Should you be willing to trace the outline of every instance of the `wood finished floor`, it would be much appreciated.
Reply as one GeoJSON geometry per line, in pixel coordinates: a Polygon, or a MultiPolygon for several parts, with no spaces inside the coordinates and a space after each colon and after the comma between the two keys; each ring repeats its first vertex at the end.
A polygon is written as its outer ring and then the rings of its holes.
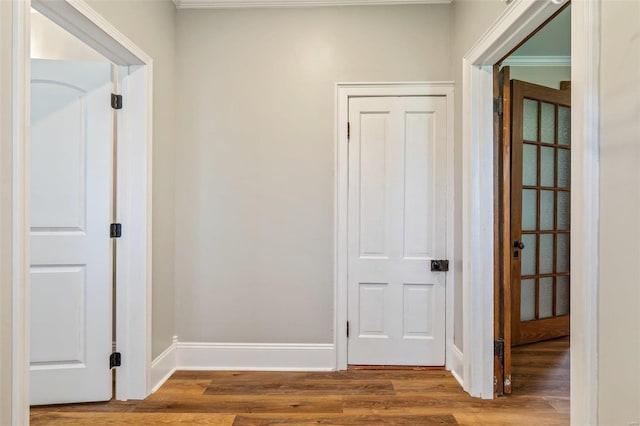
{"type": "Polygon", "coordinates": [[[177,371],[158,391],[142,401],[96,403],[33,407],[31,411],[32,425],[56,425],[60,424],[157,425],[179,424],[184,425],[256,426],[299,425],[493,425],[497,424],[524,425],[565,425],[569,423],[569,339],[563,339],[513,348],[513,395],[486,401],[469,397],[448,372],[441,370],[354,370],[326,373],[226,372],[177,371]]]}

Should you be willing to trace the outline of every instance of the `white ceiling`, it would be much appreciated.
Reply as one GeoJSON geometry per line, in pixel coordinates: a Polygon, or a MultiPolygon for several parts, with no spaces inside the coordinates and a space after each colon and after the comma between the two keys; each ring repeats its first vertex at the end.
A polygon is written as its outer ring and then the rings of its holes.
{"type": "Polygon", "coordinates": [[[388,5],[411,4],[449,4],[454,0],[173,0],[177,8],[181,9],[194,8],[235,8],[258,7],[278,7],[331,6],[362,5],[388,5]]]}

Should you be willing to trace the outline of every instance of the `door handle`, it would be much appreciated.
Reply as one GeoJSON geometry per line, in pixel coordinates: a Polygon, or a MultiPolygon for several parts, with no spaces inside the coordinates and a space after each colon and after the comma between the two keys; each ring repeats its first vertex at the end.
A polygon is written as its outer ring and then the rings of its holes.
{"type": "Polygon", "coordinates": [[[445,272],[449,270],[449,261],[447,260],[432,260],[431,263],[431,271],[438,272],[445,272]]]}
{"type": "Polygon", "coordinates": [[[514,243],[514,247],[519,249],[521,250],[525,248],[525,244],[517,240],[514,243]]]}

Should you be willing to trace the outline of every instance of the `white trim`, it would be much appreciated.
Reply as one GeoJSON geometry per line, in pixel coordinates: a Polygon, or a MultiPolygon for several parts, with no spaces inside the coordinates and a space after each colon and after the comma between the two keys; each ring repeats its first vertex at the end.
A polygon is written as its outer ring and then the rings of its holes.
{"type": "Polygon", "coordinates": [[[178,9],[200,9],[223,8],[244,8],[267,7],[308,7],[331,6],[349,6],[392,5],[423,4],[450,4],[453,0],[173,0],[178,9]]]}
{"type": "Polygon", "coordinates": [[[567,66],[567,67],[571,66],[571,56],[517,56],[511,55],[501,63],[506,66],[567,66]]]}
{"type": "Polygon", "coordinates": [[[454,345],[451,351],[451,366],[450,370],[455,379],[460,383],[460,385],[464,387],[464,383],[462,378],[463,374],[464,366],[464,356],[462,352],[458,347],[454,345]]]}
{"type": "Polygon", "coordinates": [[[33,8],[50,19],[94,49],[114,63],[120,65],[142,65],[151,63],[151,58],[103,17],[82,0],[49,1],[45,0],[31,0],[33,8]]]}
{"type": "Polygon", "coordinates": [[[29,121],[30,5],[82,40],[86,40],[96,50],[119,65],[138,65],[138,73],[132,72],[123,81],[123,87],[140,98],[129,99],[130,105],[138,105],[120,110],[123,121],[129,123],[128,131],[121,133],[122,145],[126,147],[118,161],[117,180],[123,194],[118,198],[120,222],[132,225],[130,236],[118,242],[118,287],[127,290],[118,293],[118,313],[116,322],[118,350],[127,354],[125,364],[117,370],[117,398],[122,399],[147,397],[150,390],[149,376],[151,366],[151,235],[152,59],[81,0],[64,0],[53,2],[38,0],[12,2],[13,8],[12,22],[14,38],[12,46],[13,63],[12,76],[13,142],[13,198],[12,202],[13,238],[12,246],[13,264],[12,303],[13,307],[12,330],[13,361],[12,370],[12,423],[17,424],[28,424],[29,416],[29,332],[29,253],[28,249],[29,197],[28,185],[29,167],[29,121]]]}
{"type": "Polygon", "coordinates": [[[122,237],[117,241],[116,296],[116,337],[118,348],[123,357],[123,365],[116,370],[116,398],[120,400],[145,398],[149,394],[151,387],[150,375],[152,346],[151,318],[152,252],[152,219],[151,214],[152,174],[152,140],[153,64],[151,60],[146,66],[130,66],[128,75],[121,80],[121,90],[125,106],[119,113],[118,121],[117,222],[123,225],[122,237]]]}
{"type": "Polygon", "coordinates": [[[599,254],[600,168],[599,164],[600,142],[600,104],[599,100],[600,82],[600,0],[592,0],[588,2],[574,2],[572,6],[572,107],[571,212],[571,289],[571,411],[570,416],[572,425],[598,425],[598,332],[599,310],[598,296],[599,290],[599,254]]]}
{"type": "MultiPolygon", "coordinates": [[[[447,196],[446,252],[451,265],[455,265],[454,226],[453,222],[455,201],[453,160],[454,162],[453,123],[454,114],[453,105],[454,82],[390,82],[388,83],[336,83],[335,152],[335,207],[334,228],[335,232],[334,301],[334,341],[336,350],[335,369],[344,371],[347,367],[347,341],[345,329],[347,318],[347,251],[348,159],[347,129],[349,97],[378,96],[447,96],[447,171],[447,196]]],[[[446,301],[446,335],[445,339],[446,349],[446,368],[451,369],[451,350],[454,340],[454,296],[455,268],[451,268],[447,274],[446,301]]]]}
{"type": "MultiPolygon", "coordinates": [[[[493,387],[493,179],[492,96],[492,66],[562,6],[551,0],[515,0],[463,59],[463,253],[464,377],[465,389],[475,396],[492,399],[493,387]]],[[[597,424],[597,370],[598,202],[598,150],[599,32],[599,0],[576,2],[572,8],[572,103],[576,106],[572,110],[572,261],[571,399],[571,423],[577,425],[597,424]]]]}
{"type": "Polygon", "coordinates": [[[493,86],[492,66],[559,9],[561,6],[550,0],[515,0],[463,58],[463,227],[462,231],[463,257],[463,342],[464,358],[463,381],[465,390],[473,396],[493,399],[493,252],[494,231],[493,224],[494,215],[493,204],[493,86]]]}
{"type": "Polygon", "coordinates": [[[11,48],[13,27],[12,22],[12,2],[0,2],[0,93],[6,94],[7,101],[0,104],[0,181],[2,185],[0,189],[0,254],[0,320],[0,393],[2,397],[0,401],[0,424],[13,424],[14,403],[12,399],[14,380],[12,366],[12,361],[14,357],[14,334],[11,328],[13,321],[13,312],[12,308],[13,298],[12,289],[13,279],[12,275],[14,270],[12,251],[13,243],[12,212],[6,208],[12,204],[13,193],[12,189],[13,135],[13,99],[11,76],[14,63],[12,58],[13,52],[11,48]]]}
{"type": "Polygon", "coordinates": [[[13,312],[12,316],[13,328],[12,344],[13,348],[12,371],[12,425],[29,424],[29,268],[29,225],[30,221],[29,208],[29,160],[30,81],[30,5],[28,1],[13,3],[13,61],[12,78],[13,142],[12,223],[12,252],[13,256],[12,289],[13,298],[12,303],[13,312]]]}
{"type": "Polygon", "coordinates": [[[151,393],[155,393],[171,376],[176,371],[177,359],[177,337],[174,336],[172,344],[164,351],[159,356],[154,359],[151,365],[150,379],[151,385],[151,393]]]}
{"type": "Polygon", "coordinates": [[[199,342],[177,342],[176,347],[176,370],[235,370],[258,371],[333,371],[335,363],[335,348],[333,344],[274,344],[252,343],[221,343],[199,342]]]}

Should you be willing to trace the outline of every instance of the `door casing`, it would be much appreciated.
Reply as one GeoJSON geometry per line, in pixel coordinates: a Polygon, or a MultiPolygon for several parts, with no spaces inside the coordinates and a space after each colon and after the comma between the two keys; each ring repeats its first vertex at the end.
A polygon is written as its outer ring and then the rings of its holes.
{"type": "MultiPolygon", "coordinates": [[[[514,0],[492,26],[463,58],[463,212],[463,258],[465,273],[463,277],[464,387],[471,395],[489,399],[493,398],[493,287],[494,282],[493,253],[493,179],[494,169],[493,135],[492,68],[532,32],[562,7],[562,1],[514,0]]],[[[597,350],[598,332],[598,297],[599,133],[599,98],[600,0],[572,2],[572,77],[572,140],[576,144],[571,156],[571,222],[573,226],[571,240],[571,272],[574,284],[571,295],[571,423],[575,425],[597,424],[598,390],[597,350]]]]}
{"type": "MultiPolygon", "coordinates": [[[[398,82],[396,83],[336,83],[336,108],[335,189],[335,250],[336,254],[334,272],[334,342],[336,353],[336,370],[347,370],[347,338],[346,334],[348,281],[347,276],[348,266],[347,262],[348,244],[347,240],[348,206],[348,145],[347,130],[349,97],[419,96],[446,96],[447,104],[447,149],[447,183],[446,187],[447,217],[454,218],[454,170],[453,117],[454,111],[453,104],[454,82],[398,82]]],[[[451,371],[452,367],[454,305],[453,304],[456,260],[454,254],[454,220],[447,220],[446,229],[446,254],[452,266],[447,274],[445,339],[446,361],[445,367],[451,371]]]]}
{"type": "Polygon", "coordinates": [[[126,72],[121,79],[120,91],[128,107],[120,111],[119,121],[127,125],[118,126],[119,149],[115,179],[119,188],[117,203],[120,208],[118,218],[124,227],[123,236],[118,242],[117,301],[117,346],[125,361],[116,372],[118,386],[116,399],[142,399],[149,394],[149,371],[151,364],[151,253],[152,115],[152,59],[82,0],[64,0],[56,3],[39,0],[11,2],[10,17],[2,21],[11,23],[12,32],[11,55],[12,68],[9,76],[12,93],[11,139],[12,161],[12,237],[10,251],[12,255],[12,292],[11,343],[12,349],[11,424],[29,424],[29,418],[29,223],[29,164],[30,22],[31,6],[95,49],[126,72]]]}

